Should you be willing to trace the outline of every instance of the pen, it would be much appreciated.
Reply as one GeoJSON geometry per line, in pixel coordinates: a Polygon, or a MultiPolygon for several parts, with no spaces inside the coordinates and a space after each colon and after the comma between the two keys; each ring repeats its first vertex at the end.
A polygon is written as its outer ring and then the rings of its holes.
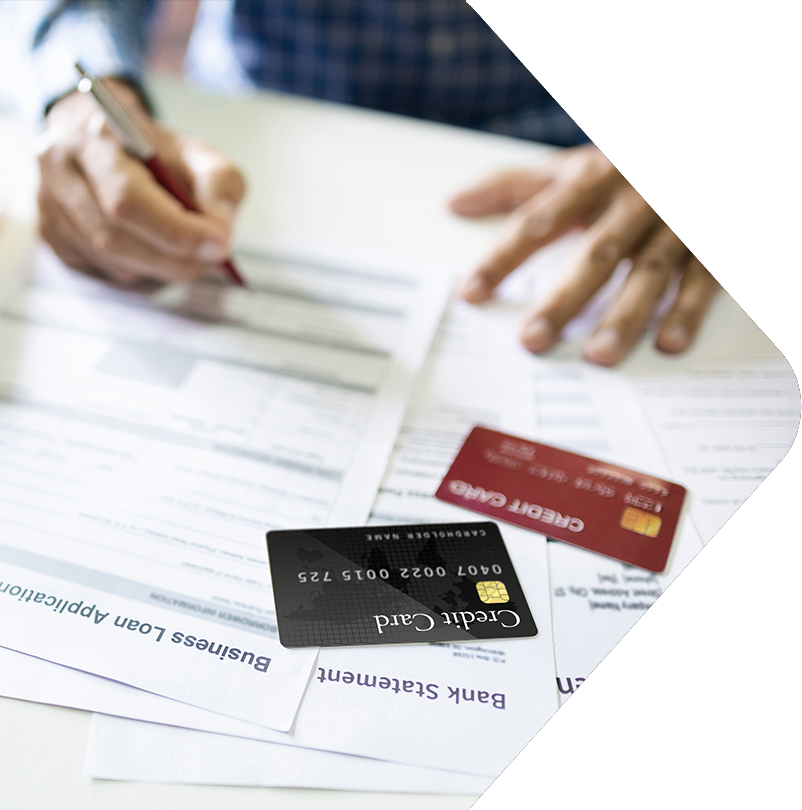
{"type": "MultiPolygon", "coordinates": [[[[75,66],[82,77],[78,84],[78,91],[92,94],[105,113],[112,129],[126,150],[141,161],[150,171],[158,183],[184,206],[189,211],[200,212],[190,193],[181,180],[160,157],[154,144],[125,108],[105,82],[76,62],[75,66]]],[[[230,259],[222,263],[232,282],[245,288],[246,283],[230,259]]]]}

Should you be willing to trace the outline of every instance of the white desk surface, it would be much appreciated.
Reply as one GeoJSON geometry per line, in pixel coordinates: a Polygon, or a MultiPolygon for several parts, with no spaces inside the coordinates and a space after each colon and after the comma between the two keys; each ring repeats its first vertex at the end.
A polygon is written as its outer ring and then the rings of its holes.
{"type": "MultiPolygon", "coordinates": [[[[449,267],[466,269],[491,246],[501,221],[469,222],[451,215],[444,206],[448,195],[494,169],[524,165],[543,153],[543,146],[309,100],[266,94],[235,100],[202,95],[172,81],[159,80],[154,86],[157,105],[168,123],[219,145],[245,169],[250,186],[239,222],[244,229],[260,228],[266,234],[287,234],[427,260],[449,267]]],[[[140,808],[216,808],[230,802],[242,810],[254,807],[309,808],[316,807],[449,809],[470,807],[474,798],[244,788],[148,785],[93,781],[81,775],[90,717],[87,713],[0,698],[0,806],[9,810],[90,808],[94,810],[140,808]]],[[[0,114],[0,211],[12,220],[32,221],[36,175],[30,139],[17,119],[0,114]]],[[[776,356],[775,348],[752,326],[749,339],[749,354],[776,356]]],[[[741,313],[727,298],[717,306],[716,321],[741,313]]],[[[717,342],[715,329],[708,329],[702,340],[717,342]]]]}

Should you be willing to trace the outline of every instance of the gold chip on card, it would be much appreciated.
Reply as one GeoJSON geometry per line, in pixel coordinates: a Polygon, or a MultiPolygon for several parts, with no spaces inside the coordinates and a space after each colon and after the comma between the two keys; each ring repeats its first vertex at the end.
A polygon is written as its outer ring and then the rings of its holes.
{"type": "Polygon", "coordinates": [[[504,583],[500,581],[483,581],[476,584],[478,594],[482,602],[488,604],[505,603],[509,601],[509,595],[506,587],[504,583]]]}
{"type": "Polygon", "coordinates": [[[662,519],[658,516],[630,507],[626,507],[623,512],[620,521],[620,526],[625,529],[650,537],[656,537],[659,533],[662,523],[662,519]]]}

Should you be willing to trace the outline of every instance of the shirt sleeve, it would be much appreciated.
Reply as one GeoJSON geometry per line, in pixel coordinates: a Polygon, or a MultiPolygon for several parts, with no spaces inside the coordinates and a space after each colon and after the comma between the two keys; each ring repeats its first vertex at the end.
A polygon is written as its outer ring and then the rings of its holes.
{"type": "Polygon", "coordinates": [[[89,70],[101,76],[115,76],[125,79],[140,89],[145,52],[146,33],[156,0],[38,0],[22,3],[25,19],[21,30],[26,34],[32,82],[33,102],[39,115],[43,116],[54,101],[75,89],[78,79],[74,64],[79,61],[89,70]]]}

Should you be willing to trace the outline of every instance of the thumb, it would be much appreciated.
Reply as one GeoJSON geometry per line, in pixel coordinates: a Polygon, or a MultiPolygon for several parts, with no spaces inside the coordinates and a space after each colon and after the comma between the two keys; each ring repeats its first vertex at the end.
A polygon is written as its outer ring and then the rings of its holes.
{"type": "Polygon", "coordinates": [[[208,145],[193,139],[183,139],[181,156],[196,204],[201,211],[223,224],[230,233],[233,226],[234,215],[245,193],[245,181],[242,172],[227,157],[208,145]]]}
{"type": "Polygon", "coordinates": [[[520,170],[511,170],[494,173],[473,186],[460,192],[450,199],[448,204],[452,211],[458,215],[473,217],[499,213],[509,213],[543,189],[553,178],[552,172],[546,166],[520,170]]]}

